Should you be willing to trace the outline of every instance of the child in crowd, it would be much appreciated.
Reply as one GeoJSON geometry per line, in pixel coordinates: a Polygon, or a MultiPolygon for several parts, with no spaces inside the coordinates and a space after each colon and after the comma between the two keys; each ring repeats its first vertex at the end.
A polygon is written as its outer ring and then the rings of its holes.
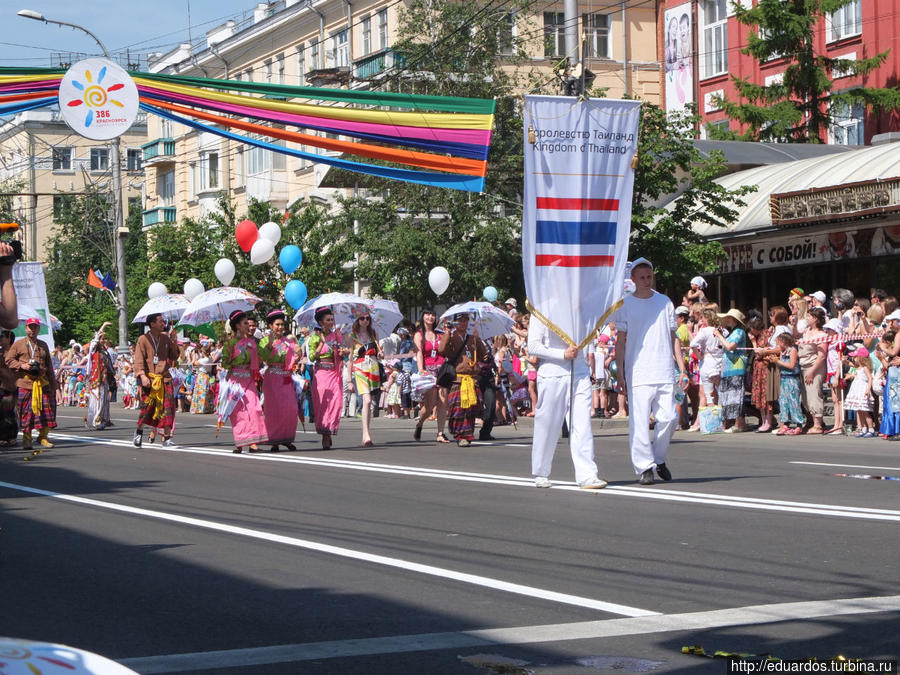
{"type": "Polygon", "coordinates": [[[873,422],[872,413],[874,406],[872,391],[873,378],[872,373],[872,364],[868,350],[864,347],[859,347],[849,355],[855,367],[846,377],[852,382],[844,402],[846,410],[856,411],[857,419],[857,430],[856,437],[871,438],[876,435],[873,422]]]}
{"type": "Polygon", "coordinates": [[[800,371],[798,351],[792,334],[784,332],[778,335],[776,339],[776,345],[780,352],[780,356],[768,357],[780,368],[780,385],[779,403],[781,422],[781,426],[775,433],[779,435],[797,435],[801,433],[805,418],[801,410],[800,371]]]}
{"type": "Polygon", "coordinates": [[[387,392],[386,402],[387,416],[388,419],[396,419],[400,418],[401,398],[400,386],[398,380],[398,372],[394,364],[389,363],[385,363],[383,367],[385,372],[385,381],[381,387],[387,392]]]}

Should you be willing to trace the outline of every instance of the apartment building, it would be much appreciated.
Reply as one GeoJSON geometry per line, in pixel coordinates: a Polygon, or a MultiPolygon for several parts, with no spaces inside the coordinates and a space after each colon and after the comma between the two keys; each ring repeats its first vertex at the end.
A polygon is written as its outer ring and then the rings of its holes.
{"type": "MultiPolygon", "coordinates": [[[[775,58],[761,64],[741,51],[746,46],[751,27],[739,23],[734,16],[732,0],[667,0],[659,17],[660,50],[659,57],[665,64],[665,98],[667,110],[678,109],[688,102],[696,102],[705,123],[737,130],[738,124],[728,119],[715,101],[718,95],[739,101],[730,76],[747,79],[756,84],[767,85],[780,81],[788,62],[783,58],[775,58]]],[[[868,58],[887,51],[889,60],[866,77],[838,71],[830,73],[836,93],[857,86],[894,87],[900,67],[900,54],[896,41],[900,33],[900,17],[894,0],[853,0],[818,22],[813,49],[818,53],[834,58],[853,59],[868,58]]],[[[850,145],[869,145],[874,136],[900,130],[900,121],[896,113],[881,114],[865,111],[861,104],[836,113],[837,122],[827,132],[827,143],[850,145]]],[[[753,0],[739,0],[747,8],[753,0]]]]}
{"type": "MultiPolygon", "coordinates": [[[[402,3],[379,0],[362,0],[350,3],[345,0],[283,0],[271,3],[260,3],[243,16],[210,30],[201,44],[183,44],[167,54],[150,55],[149,68],[153,72],[302,86],[353,88],[377,88],[379,78],[402,67],[402,60],[393,50],[402,3]]],[[[283,208],[303,196],[331,200],[337,188],[323,186],[329,168],[306,160],[251,147],[149,115],[143,159],[147,177],[143,225],[181,221],[184,217],[200,218],[217,209],[218,195],[226,191],[241,213],[253,197],[283,208]]],[[[594,87],[606,87],[611,98],[627,94],[660,103],[661,68],[657,58],[655,6],[636,0],[614,5],[579,4],[579,32],[584,35],[584,65],[596,76],[594,87]]],[[[554,68],[565,57],[563,5],[543,4],[537,14],[524,16],[508,13],[508,30],[513,34],[527,38],[530,68],[552,81],[554,68]]],[[[291,145],[315,153],[321,150],[291,145]]]]}
{"type": "MultiPolygon", "coordinates": [[[[0,123],[0,180],[8,187],[17,186],[12,206],[18,221],[25,225],[19,233],[26,259],[48,261],[47,240],[51,237],[65,201],[83,193],[88,186],[111,193],[111,149],[109,143],[91,140],[78,135],[69,128],[57,110],[43,109],[20,113],[0,123]]],[[[121,137],[121,152],[124,213],[126,217],[131,209],[140,209],[144,175],[142,168],[142,146],[146,141],[147,126],[145,114],[141,113],[132,128],[121,137]]]]}

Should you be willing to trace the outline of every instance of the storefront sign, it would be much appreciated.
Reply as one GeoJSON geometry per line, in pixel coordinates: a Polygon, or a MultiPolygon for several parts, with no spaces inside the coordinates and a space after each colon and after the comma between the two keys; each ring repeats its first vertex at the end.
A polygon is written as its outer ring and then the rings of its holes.
{"type": "Polygon", "coordinates": [[[783,227],[789,227],[811,223],[819,224],[839,220],[845,220],[849,217],[857,218],[869,215],[900,211],[900,177],[885,180],[865,181],[822,188],[815,188],[795,192],[775,194],[770,195],[770,208],[773,225],[783,227]]]}
{"type": "Polygon", "coordinates": [[[900,254],[900,224],[887,226],[851,229],[800,237],[785,237],[747,244],[724,246],[727,256],[720,268],[722,272],[748,271],[778,267],[792,267],[841,260],[900,254]]]}

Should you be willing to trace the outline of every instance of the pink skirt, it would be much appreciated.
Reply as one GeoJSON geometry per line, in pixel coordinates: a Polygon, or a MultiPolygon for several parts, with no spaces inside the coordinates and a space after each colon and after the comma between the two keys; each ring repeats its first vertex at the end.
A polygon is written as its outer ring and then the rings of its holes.
{"type": "Polygon", "coordinates": [[[230,419],[236,448],[259,443],[265,443],[268,439],[261,405],[255,383],[249,371],[233,369],[229,374],[229,378],[239,383],[244,391],[244,395],[230,415],[230,419]]]}
{"type": "Polygon", "coordinates": [[[264,376],[263,384],[265,428],[269,443],[274,445],[278,444],[285,445],[293,442],[296,436],[298,416],[297,400],[290,372],[279,365],[272,364],[268,367],[264,376]]]}
{"type": "Polygon", "coordinates": [[[319,434],[328,434],[333,435],[337,433],[343,408],[343,390],[342,373],[340,369],[324,367],[320,365],[315,368],[311,387],[316,430],[319,434]]]}

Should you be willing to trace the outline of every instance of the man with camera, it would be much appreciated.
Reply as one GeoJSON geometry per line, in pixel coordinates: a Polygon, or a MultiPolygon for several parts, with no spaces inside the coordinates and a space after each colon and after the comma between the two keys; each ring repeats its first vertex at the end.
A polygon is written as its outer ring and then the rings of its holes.
{"type": "Polygon", "coordinates": [[[31,449],[33,443],[32,430],[39,429],[39,443],[46,448],[52,448],[53,444],[47,438],[50,429],[56,427],[56,393],[57,383],[51,361],[50,349],[44,341],[37,339],[40,329],[40,320],[34,317],[26,320],[26,336],[16,341],[9,350],[6,356],[6,363],[17,375],[19,423],[23,436],[23,446],[25,450],[31,449]]]}

